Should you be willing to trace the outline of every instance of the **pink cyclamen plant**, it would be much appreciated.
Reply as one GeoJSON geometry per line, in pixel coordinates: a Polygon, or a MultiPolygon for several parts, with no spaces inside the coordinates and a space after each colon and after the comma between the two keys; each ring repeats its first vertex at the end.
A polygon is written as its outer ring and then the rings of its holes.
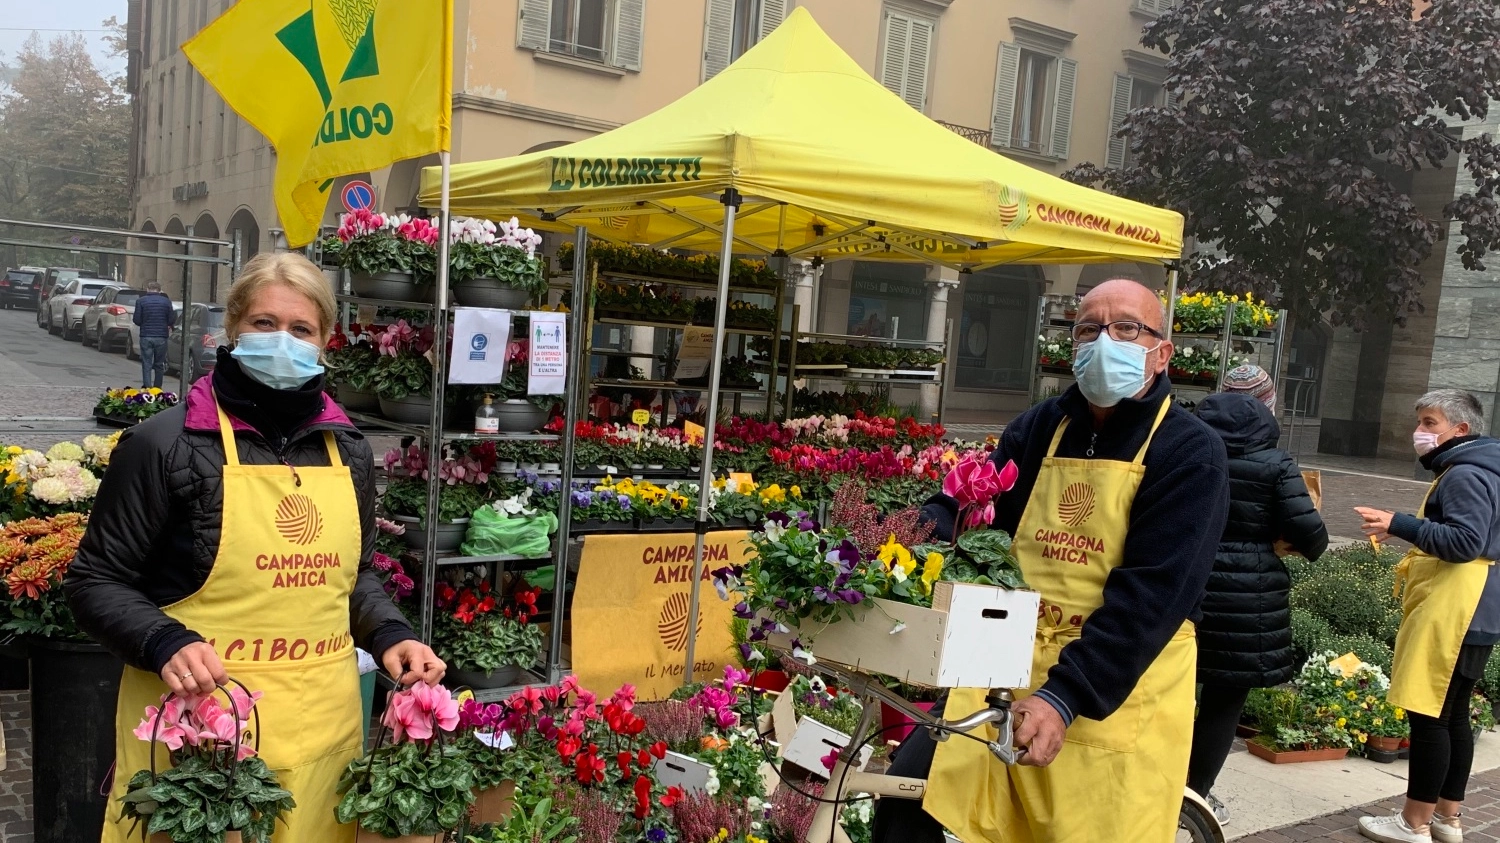
{"type": "Polygon", "coordinates": [[[441,685],[430,685],[419,683],[394,695],[382,719],[382,724],[392,729],[394,743],[431,741],[439,730],[450,734],[458,728],[460,721],[459,705],[448,689],[441,685]]]}
{"type": "Polygon", "coordinates": [[[162,697],[161,706],[147,706],[143,719],[132,733],[142,741],[163,743],[173,753],[186,749],[211,756],[225,750],[234,750],[237,744],[236,760],[242,760],[255,754],[255,748],[241,738],[250,727],[251,710],[263,695],[260,691],[248,693],[238,685],[224,690],[229,702],[228,707],[215,695],[202,695],[185,698],[170,695],[162,697]]]}
{"type": "Polygon", "coordinates": [[[943,481],[943,492],[957,502],[960,514],[959,531],[993,523],[995,517],[994,497],[1014,487],[1018,476],[1018,469],[1013,461],[1007,461],[1004,467],[998,469],[988,455],[981,452],[971,452],[958,462],[943,481]]]}

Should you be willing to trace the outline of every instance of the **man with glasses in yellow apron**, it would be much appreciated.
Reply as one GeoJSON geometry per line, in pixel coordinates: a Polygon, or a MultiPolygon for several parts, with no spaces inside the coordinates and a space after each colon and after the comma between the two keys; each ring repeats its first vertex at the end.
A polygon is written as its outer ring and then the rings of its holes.
{"type": "Polygon", "coordinates": [[[1412,755],[1404,808],[1389,816],[1360,818],[1359,830],[1365,837],[1385,843],[1462,843],[1460,816],[1474,751],[1468,713],[1470,696],[1500,635],[1500,578],[1492,561],[1500,557],[1500,441],[1477,434],[1484,429],[1483,409],[1477,398],[1461,390],[1445,389],[1428,392],[1416,403],[1417,423],[1412,442],[1423,466],[1437,475],[1416,516],[1358,507],[1366,534],[1379,541],[1393,535],[1414,545],[1396,568],[1397,589],[1402,599],[1403,619],[1398,632],[1388,701],[1409,712],[1412,755]]]}
{"type": "MultiPolygon", "coordinates": [[[[1227,515],[1228,493],[1225,446],[1208,427],[1172,402],[1166,371],[1174,346],[1167,338],[1164,309],[1154,293],[1131,279],[1114,279],[1093,288],[1082,300],[1074,329],[1076,386],[1035,407],[1007,426],[993,459],[1015,461],[1021,471],[1015,489],[997,498],[995,528],[1011,532],[1024,576],[1043,598],[1030,689],[1017,689],[1015,744],[1026,749],[1020,766],[1005,768],[981,744],[958,737],[936,745],[924,730],[916,730],[901,748],[889,773],[929,780],[923,804],[883,799],[876,814],[874,843],[940,843],[944,826],[966,843],[1102,843],[1168,843],[1175,835],[1186,777],[1193,715],[1196,656],[1193,625],[1227,515]]],[[[986,689],[959,689],[948,695],[944,716],[957,719],[985,707],[986,689]]],[[[952,535],[956,507],[940,495],[923,508],[941,536],[952,535]]]]}

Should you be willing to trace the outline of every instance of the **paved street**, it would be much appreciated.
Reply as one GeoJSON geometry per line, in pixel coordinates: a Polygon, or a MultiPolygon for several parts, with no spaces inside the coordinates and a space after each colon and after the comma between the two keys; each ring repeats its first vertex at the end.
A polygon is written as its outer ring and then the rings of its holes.
{"type": "MultiPolygon", "coordinates": [[[[139,385],[140,376],[139,362],[127,360],[122,352],[105,353],[53,336],[36,325],[34,312],[27,310],[0,310],[0,442],[43,449],[62,439],[75,439],[100,430],[88,419],[100,394],[107,388],[139,385]]],[[[169,381],[165,387],[176,390],[176,381],[169,381]]]]}

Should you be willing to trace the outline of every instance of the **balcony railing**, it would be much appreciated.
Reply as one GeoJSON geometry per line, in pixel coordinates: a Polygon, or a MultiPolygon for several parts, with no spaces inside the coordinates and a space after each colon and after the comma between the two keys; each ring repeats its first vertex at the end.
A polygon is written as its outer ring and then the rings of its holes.
{"type": "Polygon", "coordinates": [[[987,129],[980,129],[958,125],[939,120],[936,122],[953,132],[975,143],[988,148],[991,144],[991,131],[987,129]]]}

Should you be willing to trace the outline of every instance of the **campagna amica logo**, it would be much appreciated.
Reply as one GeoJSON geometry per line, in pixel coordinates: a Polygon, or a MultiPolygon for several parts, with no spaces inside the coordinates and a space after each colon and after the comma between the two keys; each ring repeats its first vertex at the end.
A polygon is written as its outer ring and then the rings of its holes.
{"type": "Polygon", "coordinates": [[[286,540],[294,544],[305,546],[313,543],[320,536],[323,525],[320,512],[310,497],[300,494],[292,494],[283,498],[277,507],[275,515],[275,524],[278,531],[286,540]]]}
{"type": "MultiPolygon", "coordinates": [[[[688,638],[689,595],[683,591],[670,596],[665,602],[661,611],[658,626],[658,632],[663,644],[672,652],[681,652],[685,650],[688,638]]],[[[700,611],[697,627],[697,632],[701,633],[703,619],[700,611]]]]}
{"type": "Polygon", "coordinates": [[[1075,482],[1066,487],[1058,504],[1058,513],[1063,523],[1070,527],[1077,528],[1086,523],[1094,511],[1097,494],[1091,485],[1083,482],[1075,482]]]}

